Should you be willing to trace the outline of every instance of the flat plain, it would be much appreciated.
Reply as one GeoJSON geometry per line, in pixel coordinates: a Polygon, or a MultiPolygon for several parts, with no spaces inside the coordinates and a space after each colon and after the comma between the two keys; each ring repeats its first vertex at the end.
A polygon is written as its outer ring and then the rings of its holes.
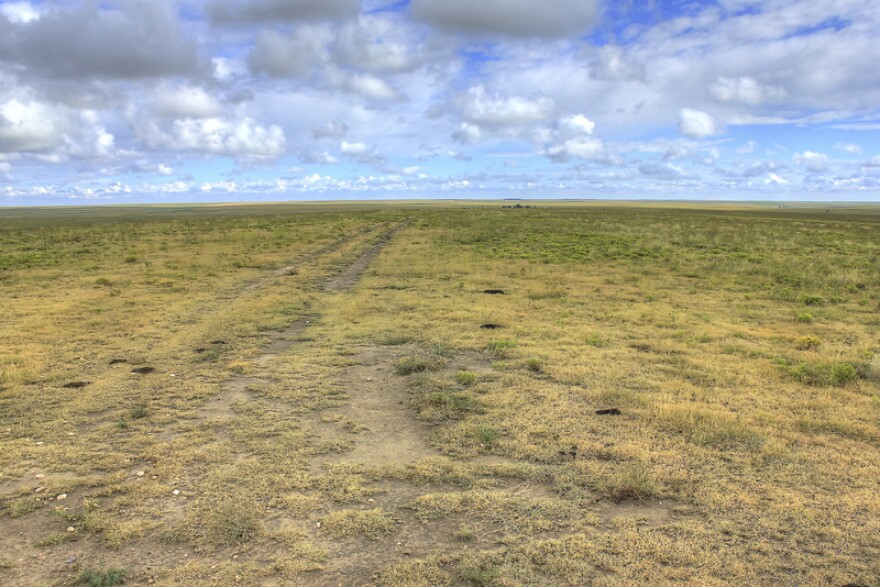
{"type": "Polygon", "coordinates": [[[171,206],[0,210],[0,585],[319,586],[565,586],[880,585],[880,211],[879,207],[516,202],[171,206]]]}

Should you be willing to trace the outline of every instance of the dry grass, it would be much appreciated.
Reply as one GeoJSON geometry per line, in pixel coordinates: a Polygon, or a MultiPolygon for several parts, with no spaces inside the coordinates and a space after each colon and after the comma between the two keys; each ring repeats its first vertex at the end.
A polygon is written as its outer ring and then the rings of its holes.
{"type": "Polygon", "coordinates": [[[160,209],[95,211],[89,221],[49,212],[0,216],[0,294],[5,302],[0,344],[0,583],[17,585],[76,579],[79,571],[64,564],[66,548],[74,544],[91,568],[125,568],[130,581],[169,585],[291,584],[456,585],[820,585],[871,584],[880,574],[876,537],[880,532],[880,277],[878,273],[880,213],[875,210],[781,210],[619,205],[511,210],[498,207],[426,207],[416,210],[209,208],[166,212],[160,209]],[[372,414],[347,411],[359,374],[408,391],[399,413],[424,433],[418,459],[360,464],[345,460],[355,446],[368,453],[372,414]],[[413,217],[350,290],[325,292],[321,285],[365,250],[394,222],[413,217]],[[358,350],[372,344],[388,351],[367,375],[358,350]],[[281,335],[293,346],[266,359],[263,348],[281,335]],[[309,325],[287,336],[276,332],[308,316],[309,325]],[[155,552],[149,568],[131,550],[155,552]]]}

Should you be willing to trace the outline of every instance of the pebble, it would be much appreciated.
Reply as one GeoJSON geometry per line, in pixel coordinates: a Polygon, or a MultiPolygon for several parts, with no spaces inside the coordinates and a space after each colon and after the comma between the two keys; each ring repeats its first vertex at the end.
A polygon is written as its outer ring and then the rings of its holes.
{"type": "Polygon", "coordinates": [[[67,499],[68,495],[66,494],[60,494],[56,496],[56,500],[58,501],[62,501],[67,499]]]}
{"type": "Polygon", "coordinates": [[[316,525],[317,528],[321,528],[321,522],[317,522],[316,525]]]}
{"type": "Polygon", "coordinates": [[[179,496],[180,494],[180,490],[176,489],[172,492],[174,494],[172,495],[179,496]]]}
{"type": "Polygon", "coordinates": [[[41,479],[45,478],[45,475],[43,474],[39,474],[35,475],[36,480],[37,479],[41,479]]]}
{"type": "Polygon", "coordinates": [[[43,445],[45,443],[42,441],[37,441],[39,442],[34,443],[39,446],[39,445],[43,445]]]}
{"type": "Polygon", "coordinates": [[[67,530],[68,533],[74,533],[76,532],[76,528],[72,526],[70,527],[68,527],[67,530]]]}
{"type": "Polygon", "coordinates": [[[66,559],[66,564],[70,565],[71,564],[75,563],[77,559],[77,557],[73,556],[66,559]]]}
{"type": "Polygon", "coordinates": [[[144,477],[145,475],[145,471],[138,471],[136,474],[136,476],[140,477],[144,477]]]}
{"type": "Polygon", "coordinates": [[[46,487],[38,487],[35,491],[35,493],[41,493],[46,490],[46,487]]]}

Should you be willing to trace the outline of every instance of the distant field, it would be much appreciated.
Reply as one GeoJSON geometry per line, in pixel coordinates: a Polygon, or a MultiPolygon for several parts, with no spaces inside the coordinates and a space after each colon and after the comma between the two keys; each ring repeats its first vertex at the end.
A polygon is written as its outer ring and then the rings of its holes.
{"type": "Polygon", "coordinates": [[[127,584],[174,586],[515,586],[778,585],[878,586],[880,561],[880,207],[529,202],[505,201],[0,209],[0,585],[114,585],[124,574],[127,584]]]}

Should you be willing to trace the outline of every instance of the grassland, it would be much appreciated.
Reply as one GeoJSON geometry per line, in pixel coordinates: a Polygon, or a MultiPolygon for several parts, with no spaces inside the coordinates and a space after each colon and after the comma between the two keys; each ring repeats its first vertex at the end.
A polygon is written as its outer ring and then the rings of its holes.
{"type": "Polygon", "coordinates": [[[211,206],[0,211],[0,585],[151,584],[155,585],[598,586],[649,585],[879,585],[880,550],[880,208],[543,203],[528,209],[507,203],[211,206]]]}

